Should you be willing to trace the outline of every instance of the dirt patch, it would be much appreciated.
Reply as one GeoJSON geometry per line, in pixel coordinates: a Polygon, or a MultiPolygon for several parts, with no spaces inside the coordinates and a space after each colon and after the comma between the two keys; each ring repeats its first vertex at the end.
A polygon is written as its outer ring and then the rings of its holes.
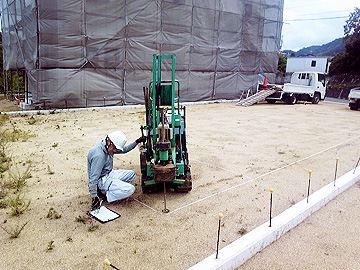
{"type": "Polygon", "coordinates": [[[105,205],[121,215],[120,219],[104,224],[94,222],[98,227],[89,232],[90,221],[79,222],[78,217],[84,216],[90,207],[90,198],[87,186],[86,157],[89,149],[109,132],[120,128],[131,142],[141,135],[140,126],[144,124],[145,109],[96,110],[20,117],[13,117],[5,127],[9,129],[16,127],[37,136],[11,143],[9,151],[19,168],[31,161],[33,171],[26,188],[26,199],[31,199],[31,206],[21,217],[11,217],[9,208],[0,209],[0,223],[7,227],[29,221],[18,239],[10,240],[7,234],[0,231],[0,268],[23,269],[105,269],[101,262],[107,258],[116,266],[125,269],[186,269],[214,252],[216,248],[217,226],[217,216],[220,211],[224,214],[221,235],[222,247],[241,237],[240,230],[250,231],[268,220],[269,189],[274,188],[274,217],[305,197],[307,192],[308,170],[312,170],[311,193],[333,181],[336,157],[340,158],[338,172],[339,176],[352,169],[359,155],[359,113],[348,109],[347,104],[322,103],[315,105],[306,103],[293,105],[260,103],[250,107],[241,107],[231,103],[221,103],[187,106],[187,141],[193,179],[193,190],[187,194],[167,193],[167,207],[171,210],[169,214],[160,213],[164,206],[163,194],[142,194],[140,180],[139,151],[136,149],[125,155],[117,155],[113,167],[132,169],[138,174],[133,183],[136,187],[135,193],[127,200],[105,205]],[[61,214],[60,218],[54,219],[46,218],[50,208],[61,214]],[[54,247],[48,250],[51,240],[54,247]]]}
{"type": "Polygon", "coordinates": [[[8,100],[2,95],[0,95],[0,112],[21,111],[19,110],[22,110],[19,106],[17,101],[14,101],[8,100]]]}

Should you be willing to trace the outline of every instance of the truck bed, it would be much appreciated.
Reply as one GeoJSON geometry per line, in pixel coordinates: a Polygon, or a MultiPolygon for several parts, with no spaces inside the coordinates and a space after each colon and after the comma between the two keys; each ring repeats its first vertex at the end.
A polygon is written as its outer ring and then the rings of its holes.
{"type": "Polygon", "coordinates": [[[288,83],[284,84],[283,91],[289,93],[297,93],[301,94],[304,93],[309,94],[313,94],[314,92],[314,87],[312,86],[299,85],[295,84],[288,83]]]}

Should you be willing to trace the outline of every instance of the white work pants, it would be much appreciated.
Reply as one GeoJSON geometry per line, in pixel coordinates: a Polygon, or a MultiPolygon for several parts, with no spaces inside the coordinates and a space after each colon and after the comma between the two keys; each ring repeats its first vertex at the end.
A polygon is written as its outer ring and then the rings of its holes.
{"type": "Polygon", "coordinates": [[[129,183],[135,178],[135,172],[131,170],[112,170],[109,174],[101,178],[101,181],[99,181],[98,186],[101,192],[106,195],[108,203],[114,201],[123,199],[128,197],[134,193],[135,189],[133,185],[129,183]]]}

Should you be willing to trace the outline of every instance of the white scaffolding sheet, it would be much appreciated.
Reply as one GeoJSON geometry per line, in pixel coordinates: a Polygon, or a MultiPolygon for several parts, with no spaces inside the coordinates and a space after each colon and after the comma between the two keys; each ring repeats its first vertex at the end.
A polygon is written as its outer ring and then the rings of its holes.
{"type": "MultiPolygon", "coordinates": [[[[259,72],[267,75],[270,82],[275,80],[280,47],[284,0],[130,0],[119,1],[75,0],[3,0],[2,5],[2,26],[4,61],[4,70],[25,70],[28,78],[28,88],[32,95],[34,104],[46,108],[53,108],[118,105],[123,102],[140,104],[144,102],[142,88],[148,84],[152,77],[152,54],[176,54],[176,78],[180,81],[182,101],[195,101],[217,99],[234,99],[239,98],[243,90],[251,88],[255,91],[259,72]]],[[[166,70],[171,66],[164,64],[165,72],[163,78],[167,79],[166,70]]]]}

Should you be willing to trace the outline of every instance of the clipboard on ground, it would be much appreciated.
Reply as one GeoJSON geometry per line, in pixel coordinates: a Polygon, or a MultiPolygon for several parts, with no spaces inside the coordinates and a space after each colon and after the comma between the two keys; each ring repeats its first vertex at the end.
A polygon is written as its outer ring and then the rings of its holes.
{"type": "Polygon", "coordinates": [[[99,222],[104,223],[111,221],[120,217],[121,215],[109,209],[104,206],[101,206],[100,208],[90,211],[87,212],[87,214],[99,221],[99,222]]]}

